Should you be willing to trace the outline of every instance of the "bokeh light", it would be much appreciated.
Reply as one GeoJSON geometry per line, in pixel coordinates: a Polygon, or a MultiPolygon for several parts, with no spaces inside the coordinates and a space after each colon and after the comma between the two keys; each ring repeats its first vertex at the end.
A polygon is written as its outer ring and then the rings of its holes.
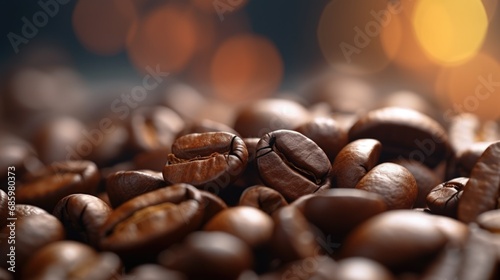
{"type": "Polygon", "coordinates": [[[417,4],[413,16],[413,23],[417,36],[419,42],[427,53],[434,59],[439,62],[445,64],[454,64],[462,62],[474,56],[479,50],[482,45],[488,26],[488,18],[481,0],[420,0],[417,4]]]}
{"type": "Polygon", "coordinates": [[[278,50],[272,42],[265,38],[260,36],[248,34],[234,36],[228,39],[219,46],[213,58],[211,65],[211,80],[213,89],[216,96],[224,100],[234,102],[243,102],[268,96],[275,93],[282,81],[284,68],[282,59],[278,50]]]}

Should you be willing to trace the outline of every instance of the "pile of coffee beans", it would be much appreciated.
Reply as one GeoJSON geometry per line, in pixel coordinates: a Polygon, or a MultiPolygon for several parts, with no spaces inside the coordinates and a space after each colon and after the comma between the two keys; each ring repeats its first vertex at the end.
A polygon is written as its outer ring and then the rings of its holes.
{"type": "MultiPolygon", "coordinates": [[[[370,92],[354,107],[360,94],[350,95],[328,86],[328,79],[319,79],[303,95],[275,97],[226,107],[186,86],[172,85],[152,104],[130,108],[118,115],[96,111],[85,117],[62,114],[44,115],[39,111],[9,126],[11,115],[4,117],[0,142],[0,231],[0,279],[238,279],[242,280],[301,279],[378,280],[403,279],[499,279],[500,272],[500,122],[479,120],[474,114],[443,115],[432,99],[406,92],[404,98],[370,92]]],[[[9,113],[24,104],[12,103],[9,113]]]]}

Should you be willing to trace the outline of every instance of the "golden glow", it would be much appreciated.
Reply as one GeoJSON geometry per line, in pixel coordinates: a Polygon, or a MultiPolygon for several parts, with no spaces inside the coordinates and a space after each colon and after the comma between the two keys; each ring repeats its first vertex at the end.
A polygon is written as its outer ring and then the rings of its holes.
{"type": "Polygon", "coordinates": [[[483,4],[480,0],[420,0],[417,4],[413,16],[413,25],[419,42],[430,57],[443,64],[453,64],[460,63],[474,56],[482,45],[487,30],[488,20],[483,4]]]}
{"type": "Polygon", "coordinates": [[[211,76],[212,86],[216,95],[223,100],[234,102],[243,101],[243,102],[268,96],[274,93],[280,84],[283,77],[283,63],[279,52],[272,42],[265,38],[254,35],[246,34],[232,37],[221,44],[214,56],[211,65],[211,76]]]}

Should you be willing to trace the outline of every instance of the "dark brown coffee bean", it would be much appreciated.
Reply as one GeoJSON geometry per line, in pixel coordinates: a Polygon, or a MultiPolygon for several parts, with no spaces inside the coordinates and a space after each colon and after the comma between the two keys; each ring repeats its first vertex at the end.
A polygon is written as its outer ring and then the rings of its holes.
{"type": "Polygon", "coordinates": [[[65,236],[64,228],[57,218],[48,214],[41,214],[37,215],[30,215],[17,220],[8,222],[6,226],[1,229],[0,236],[11,236],[14,231],[15,233],[15,244],[8,244],[8,242],[0,242],[0,252],[6,252],[1,254],[0,255],[0,266],[6,268],[10,265],[6,262],[11,258],[6,254],[10,252],[10,246],[15,246],[15,263],[16,271],[21,271],[28,260],[32,255],[40,249],[49,244],[58,241],[63,240],[65,236]]]}
{"type": "Polygon", "coordinates": [[[434,223],[437,227],[447,238],[451,242],[458,244],[464,244],[469,234],[469,227],[465,224],[455,219],[444,216],[437,215],[433,215],[434,223]]]}
{"type": "Polygon", "coordinates": [[[17,188],[16,193],[16,200],[20,203],[38,206],[51,212],[56,203],[65,196],[75,193],[85,193],[92,194],[96,193],[100,178],[100,175],[96,165],[89,161],[66,161],[64,162],[56,162],[46,167],[37,174],[32,176],[17,188]]]}
{"type": "Polygon", "coordinates": [[[325,153],[328,157],[331,163],[335,158],[340,151],[344,146],[348,144],[348,140],[347,131],[343,129],[343,127],[332,118],[320,117],[322,118],[315,118],[301,125],[294,129],[314,141],[325,153]]]}
{"type": "Polygon", "coordinates": [[[474,222],[481,213],[498,208],[497,207],[498,199],[500,195],[500,142],[497,142],[489,146],[479,159],[472,170],[470,178],[463,190],[463,192],[458,205],[458,219],[467,223],[474,222]]]}
{"type": "Polygon", "coordinates": [[[317,255],[319,248],[313,232],[304,216],[296,207],[290,206],[285,206],[276,211],[273,215],[273,218],[275,226],[273,235],[271,241],[272,252],[280,259],[285,262],[303,259],[317,255]]]}
{"type": "Polygon", "coordinates": [[[408,109],[390,107],[372,111],[359,119],[352,127],[349,132],[349,138],[351,141],[364,138],[372,138],[381,142],[382,146],[382,160],[400,158],[419,161],[432,168],[436,166],[450,155],[451,151],[448,141],[448,137],[443,127],[431,118],[416,111],[408,109]]]}
{"type": "Polygon", "coordinates": [[[429,208],[431,212],[436,214],[456,218],[458,209],[459,200],[462,194],[463,189],[469,180],[469,178],[459,177],[443,183],[438,185],[430,191],[426,198],[426,203],[429,208]]]}
{"type": "Polygon", "coordinates": [[[500,209],[495,209],[497,210],[491,210],[483,213],[478,216],[476,220],[477,224],[482,228],[490,232],[495,233],[500,233],[500,209]]]}
{"type": "Polygon", "coordinates": [[[235,279],[244,271],[252,268],[252,253],[249,247],[241,240],[229,234],[222,232],[197,232],[191,234],[185,238],[182,244],[175,246],[161,254],[158,261],[167,268],[179,271],[187,275],[191,279],[211,279],[230,280],[235,279]]]}
{"type": "Polygon", "coordinates": [[[268,99],[257,101],[247,106],[240,110],[236,117],[234,128],[241,136],[246,138],[251,137],[262,137],[269,132],[282,129],[293,129],[309,119],[309,114],[307,110],[297,102],[281,99],[268,99]]]}
{"type": "MultiPolygon", "coordinates": [[[[265,274],[258,278],[260,280],[271,280],[294,279],[303,279],[326,280],[332,279],[337,272],[337,263],[328,256],[317,255],[317,256],[307,258],[288,263],[277,271],[265,274]]],[[[250,278],[248,280],[252,280],[256,278],[250,278]]],[[[248,279],[241,279],[246,280],[248,279]]]]}
{"type": "Polygon", "coordinates": [[[330,163],[325,153],[311,140],[298,132],[287,130],[278,130],[267,134],[261,138],[258,144],[257,151],[257,165],[260,176],[265,185],[274,189],[281,193],[288,201],[292,201],[303,195],[314,193],[321,189],[331,188],[329,175],[330,169],[330,163]]]}
{"type": "Polygon", "coordinates": [[[36,252],[30,260],[23,271],[23,279],[81,279],[109,280],[116,279],[120,276],[121,264],[119,257],[112,253],[108,252],[99,253],[90,247],[84,244],[71,241],[59,241],[51,244],[36,252]]]}
{"type": "Polygon", "coordinates": [[[108,176],[106,180],[106,191],[112,206],[115,208],[127,201],[142,194],[162,188],[167,185],[163,178],[161,173],[147,170],[132,171],[119,171],[108,176]]]}
{"type": "Polygon", "coordinates": [[[321,230],[327,235],[331,235],[337,239],[342,239],[357,226],[370,218],[387,210],[387,207],[383,197],[378,194],[356,189],[331,189],[320,195],[311,196],[303,202],[303,206],[299,208],[309,222],[313,224],[321,230]]]}
{"type": "Polygon", "coordinates": [[[360,179],[377,164],[380,156],[381,149],[381,145],[379,141],[372,139],[361,139],[352,142],[347,145],[339,152],[332,165],[332,183],[334,187],[343,188],[355,188],[360,179]]]}
{"type": "Polygon", "coordinates": [[[418,192],[418,188],[414,177],[407,169],[399,165],[391,163],[383,163],[376,166],[367,173],[358,183],[355,188],[376,193],[382,196],[390,210],[397,209],[408,209],[412,208],[417,198],[418,192]]]}
{"type": "Polygon", "coordinates": [[[183,130],[182,130],[177,134],[176,138],[189,134],[195,133],[216,132],[225,132],[233,134],[239,136],[239,135],[235,130],[228,126],[222,123],[207,119],[203,119],[201,120],[192,122],[186,125],[183,130]]]}
{"type": "Polygon", "coordinates": [[[239,205],[244,206],[249,206],[257,208],[265,212],[270,215],[278,209],[287,205],[289,205],[284,198],[280,193],[273,189],[263,186],[258,185],[246,189],[243,193],[240,198],[239,205]]]}
{"type": "Polygon", "coordinates": [[[416,181],[418,189],[418,194],[417,199],[414,205],[415,208],[420,207],[426,207],[426,198],[430,191],[443,181],[443,180],[438,177],[433,170],[429,169],[428,167],[417,161],[403,160],[395,160],[394,163],[398,164],[406,168],[412,174],[416,181]]]}
{"type": "Polygon", "coordinates": [[[198,188],[213,192],[217,194],[231,183],[235,181],[245,168],[248,160],[248,151],[242,139],[233,134],[222,132],[206,132],[208,133],[192,134],[186,135],[177,139],[172,146],[172,153],[163,170],[163,176],[166,182],[170,184],[181,183],[188,183],[198,188]]]}
{"type": "Polygon", "coordinates": [[[202,199],[200,192],[192,186],[185,184],[177,184],[137,196],[121,205],[113,211],[101,228],[100,233],[100,249],[112,251],[117,253],[126,259],[133,258],[137,261],[147,261],[146,257],[154,258],[157,253],[180,240],[186,235],[199,227],[203,218],[202,199]],[[137,256],[144,256],[139,260],[137,256]]]}
{"type": "Polygon", "coordinates": [[[220,212],[228,208],[227,204],[219,197],[209,192],[204,191],[200,189],[200,192],[202,200],[202,206],[204,213],[202,224],[203,225],[211,219],[220,212]]]}
{"type": "MultiPolygon", "coordinates": [[[[256,185],[263,184],[260,179],[258,170],[256,162],[256,148],[261,138],[242,138],[247,148],[249,154],[247,166],[244,171],[241,175],[239,179],[233,185],[244,189],[250,186],[256,185]]],[[[241,197],[241,191],[240,194],[241,197]]],[[[239,200],[239,195],[238,198],[239,200]]]]}
{"type": "Polygon", "coordinates": [[[352,257],[356,256],[369,258],[391,268],[398,268],[412,266],[415,262],[419,263],[425,261],[431,256],[437,253],[445,246],[447,239],[436,226],[432,217],[427,214],[409,210],[398,210],[386,212],[376,216],[362,224],[354,230],[343,244],[342,253],[343,257],[352,257]]]}
{"type": "Polygon", "coordinates": [[[391,272],[386,268],[382,265],[370,259],[357,257],[343,259],[338,262],[333,274],[327,279],[336,280],[391,280],[395,279],[391,272]]]}
{"type": "Polygon", "coordinates": [[[53,215],[59,219],[65,227],[67,236],[70,239],[82,241],[91,245],[97,247],[99,239],[99,229],[106,220],[112,211],[111,207],[103,201],[95,196],[84,194],[74,194],[65,197],[57,203],[53,211],[53,215]]]}
{"type": "Polygon", "coordinates": [[[268,244],[273,233],[274,224],[272,219],[265,213],[260,210],[253,207],[243,206],[237,206],[224,210],[211,219],[204,227],[204,231],[222,231],[233,235],[241,239],[251,248],[259,248],[268,244]]]}
{"type": "MultiPolygon", "coordinates": [[[[92,135],[92,151],[89,156],[84,157],[87,159],[94,162],[99,166],[107,166],[110,164],[115,163],[119,160],[128,159],[129,155],[127,155],[126,150],[129,139],[128,131],[122,121],[120,120],[109,118],[102,118],[98,124],[91,125],[89,129],[89,135],[92,135]]],[[[77,155],[72,155],[71,159],[76,160],[81,158],[77,155]]]]}
{"type": "Polygon", "coordinates": [[[130,147],[135,151],[139,152],[156,150],[160,148],[170,148],[177,134],[184,126],[184,121],[173,111],[168,108],[159,106],[157,107],[142,107],[134,111],[131,116],[129,121],[128,128],[130,136],[130,147]]]}
{"type": "Polygon", "coordinates": [[[187,276],[180,272],[168,269],[160,265],[154,264],[145,264],[135,267],[126,277],[125,275],[124,279],[129,279],[133,280],[133,279],[156,280],[166,280],[164,279],[173,280],[188,280],[187,276]]]}

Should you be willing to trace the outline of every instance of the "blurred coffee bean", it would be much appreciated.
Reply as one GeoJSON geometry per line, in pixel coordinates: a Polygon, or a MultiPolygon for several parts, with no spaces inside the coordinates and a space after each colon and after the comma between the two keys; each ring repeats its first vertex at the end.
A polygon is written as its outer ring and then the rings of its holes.
{"type": "Polygon", "coordinates": [[[128,123],[128,128],[130,136],[130,142],[129,144],[132,150],[139,152],[156,150],[162,148],[170,148],[175,139],[176,135],[184,128],[184,121],[173,111],[169,108],[157,106],[158,107],[144,107],[136,109],[132,114],[128,123]]]}
{"type": "Polygon", "coordinates": [[[303,135],[297,132],[289,130],[277,130],[264,135],[258,143],[256,159],[260,177],[265,184],[281,193],[287,201],[292,201],[303,195],[314,193],[321,189],[326,189],[331,187],[329,175],[331,167],[328,158],[322,149],[311,140],[303,135]]]}
{"type": "Polygon", "coordinates": [[[332,164],[332,183],[333,187],[342,188],[355,188],[355,187],[361,179],[368,172],[377,165],[380,156],[381,146],[379,141],[372,139],[360,139],[347,144],[339,153],[332,164]]]}
{"type": "Polygon", "coordinates": [[[20,218],[32,215],[45,214],[49,214],[48,212],[43,209],[32,205],[20,204],[16,204],[15,210],[15,214],[17,218],[20,218]]]}
{"type": "Polygon", "coordinates": [[[14,222],[10,222],[0,230],[0,236],[8,236],[11,234],[11,230],[15,231],[15,244],[8,244],[8,242],[0,242],[0,252],[5,252],[0,255],[0,266],[6,268],[9,266],[10,257],[6,254],[10,252],[10,246],[15,246],[15,268],[17,273],[22,270],[26,263],[37,251],[51,243],[65,239],[65,233],[64,228],[57,218],[49,214],[39,214],[37,215],[30,215],[18,220],[14,222]]]}
{"type": "Polygon", "coordinates": [[[470,233],[467,240],[463,246],[463,256],[459,267],[459,271],[456,279],[462,280],[473,279],[481,280],[498,279],[498,275],[494,274],[497,268],[497,259],[496,248],[489,241],[488,233],[481,230],[473,228],[470,233]]]}
{"type": "Polygon", "coordinates": [[[206,231],[222,231],[233,235],[239,238],[247,244],[251,248],[256,249],[268,245],[269,242],[273,233],[274,224],[272,219],[265,213],[260,210],[253,207],[243,206],[237,206],[221,211],[206,224],[203,229],[206,231]]]}
{"type": "Polygon", "coordinates": [[[249,247],[242,241],[238,238],[223,232],[195,232],[186,237],[182,243],[162,253],[159,258],[159,262],[167,268],[182,272],[190,279],[212,279],[229,280],[236,279],[240,274],[246,270],[251,269],[252,265],[252,253],[249,247]]]}
{"type": "Polygon", "coordinates": [[[263,184],[260,179],[258,170],[256,162],[256,149],[260,138],[242,138],[247,148],[248,154],[249,154],[248,159],[247,165],[245,169],[238,180],[233,184],[243,189],[238,196],[238,200],[245,188],[255,185],[263,184]]]}
{"type": "Polygon", "coordinates": [[[376,166],[367,173],[358,183],[355,188],[376,193],[383,197],[387,205],[389,210],[398,209],[408,209],[412,208],[417,198],[418,192],[417,184],[412,174],[405,168],[399,165],[392,163],[383,163],[376,166]]]}
{"type": "Polygon", "coordinates": [[[290,206],[285,206],[274,212],[273,217],[275,227],[271,241],[271,246],[273,254],[284,262],[288,262],[316,256],[320,250],[319,246],[315,238],[315,236],[306,219],[300,211],[296,207],[290,206]]]}
{"type": "Polygon", "coordinates": [[[466,177],[470,176],[471,171],[478,160],[484,152],[490,145],[495,142],[476,142],[463,149],[456,160],[457,162],[457,166],[459,174],[466,177]]]}
{"type": "Polygon", "coordinates": [[[112,211],[111,207],[103,201],[95,196],[84,194],[72,194],[61,199],[54,208],[53,215],[59,219],[65,227],[67,238],[73,240],[82,241],[94,247],[97,247],[99,240],[99,229],[106,220],[112,211]]]}
{"type": "Polygon", "coordinates": [[[424,271],[421,279],[424,280],[451,279],[456,279],[461,264],[462,258],[462,252],[461,247],[457,244],[453,243],[449,243],[433,261],[431,265],[424,271]]]}
{"type": "Polygon", "coordinates": [[[55,162],[29,177],[21,184],[16,188],[16,199],[18,203],[29,204],[38,206],[50,212],[59,200],[68,195],[75,193],[85,193],[92,194],[96,193],[100,178],[100,175],[95,164],[89,161],[65,161],[61,162],[55,162]]]}
{"type": "Polygon", "coordinates": [[[93,145],[92,152],[86,158],[94,162],[100,167],[109,165],[123,159],[127,159],[130,157],[126,151],[128,140],[128,132],[121,120],[118,120],[110,118],[102,118],[99,122],[90,127],[87,134],[93,145]]]}
{"type": "Polygon", "coordinates": [[[133,160],[134,165],[135,169],[150,170],[158,172],[162,171],[165,164],[168,160],[168,156],[171,151],[171,147],[167,148],[164,148],[156,150],[148,151],[143,152],[136,155],[133,160]]]}
{"type": "Polygon", "coordinates": [[[257,185],[246,189],[240,197],[239,206],[249,206],[257,208],[270,215],[277,210],[282,207],[289,205],[284,198],[280,193],[273,189],[263,186],[257,185]]]}
{"type": "Polygon", "coordinates": [[[100,230],[100,249],[116,252],[126,260],[133,262],[145,262],[154,257],[162,250],[174,243],[179,241],[185,236],[199,227],[203,218],[202,198],[200,192],[192,186],[185,184],[177,184],[137,196],[121,205],[112,212],[100,230]]]}
{"type": "Polygon", "coordinates": [[[119,257],[112,253],[108,252],[97,252],[89,246],[81,243],[70,241],[59,241],[51,244],[36,252],[30,260],[23,271],[23,279],[52,279],[56,280],[71,279],[75,280],[84,279],[107,280],[117,279],[120,275],[121,263],[119,257]]]}
{"type": "Polygon", "coordinates": [[[167,87],[162,97],[161,104],[170,108],[178,114],[184,119],[188,119],[192,120],[197,119],[201,109],[206,105],[207,101],[202,94],[192,87],[186,84],[174,84],[167,87]]]}
{"type": "Polygon", "coordinates": [[[166,280],[164,279],[173,280],[188,280],[187,276],[180,272],[168,269],[160,265],[154,264],[146,264],[135,267],[129,274],[123,278],[128,279],[135,280],[133,279],[154,280],[166,280]]]}
{"type": "Polygon", "coordinates": [[[204,225],[220,212],[228,208],[227,204],[219,197],[211,193],[206,191],[201,190],[198,192],[200,192],[202,200],[202,207],[204,212],[203,214],[203,218],[201,224],[202,225],[204,225]]]}
{"type": "Polygon", "coordinates": [[[447,239],[434,223],[433,217],[426,214],[408,210],[396,210],[380,214],[374,217],[357,227],[348,237],[343,246],[342,251],[343,257],[365,257],[378,262],[390,268],[407,268],[416,265],[421,265],[429,261],[429,258],[434,256],[445,246],[447,239]]]}
{"type": "Polygon", "coordinates": [[[426,198],[430,191],[442,181],[431,169],[424,165],[420,162],[412,160],[399,159],[392,162],[400,165],[404,167],[412,174],[416,181],[418,189],[418,195],[414,207],[426,207],[426,198]]]}
{"type": "Polygon", "coordinates": [[[281,99],[268,99],[266,100],[260,100],[243,107],[239,112],[237,116],[233,127],[243,138],[256,137],[262,137],[266,134],[273,131],[283,129],[293,129],[305,122],[308,121],[309,115],[308,111],[302,106],[300,104],[293,101],[281,99]]]}
{"type": "Polygon", "coordinates": [[[433,215],[434,223],[437,227],[446,237],[449,241],[449,243],[464,244],[468,237],[469,233],[469,227],[465,224],[453,218],[437,215],[433,215]]]}
{"type": "Polygon", "coordinates": [[[387,160],[398,158],[402,158],[421,162],[430,167],[433,168],[448,157],[451,152],[447,134],[443,127],[434,120],[423,114],[413,110],[394,107],[390,107],[372,111],[361,117],[351,128],[349,132],[349,138],[351,141],[364,138],[372,138],[381,142],[382,146],[382,159],[387,160]]]}
{"type": "Polygon", "coordinates": [[[495,209],[497,210],[491,210],[483,213],[478,216],[476,220],[477,224],[482,228],[492,233],[500,233],[500,209],[495,209]]]}
{"type": "MultiPolygon", "coordinates": [[[[20,178],[26,174],[34,172],[43,167],[43,165],[37,156],[34,148],[28,143],[17,137],[6,135],[5,134],[0,137],[0,153],[2,156],[0,159],[0,170],[6,170],[10,167],[14,167],[16,176],[20,178]]],[[[1,189],[7,190],[8,177],[8,172],[1,172],[0,177],[1,189]]]]}
{"type": "Polygon", "coordinates": [[[472,114],[467,113],[463,113],[458,115],[451,118],[449,127],[448,132],[451,146],[456,154],[459,156],[467,149],[476,142],[478,132],[480,129],[480,122],[478,117],[472,114]]]}
{"type": "Polygon", "coordinates": [[[463,193],[459,201],[458,208],[458,219],[467,223],[474,222],[481,213],[498,208],[497,207],[498,199],[500,195],[500,142],[496,142],[488,147],[479,159],[472,170],[470,178],[463,190],[463,193]]]}
{"type": "Polygon", "coordinates": [[[338,262],[333,274],[327,279],[338,280],[393,280],[395,279],[391,272],[386,268],[382,265],[372,260],[366,258],[356,257],[349,258],[343,259],[338,262]]]}
{"type": "Polygon", "coordinates": [[[303,205],[299,208],[307,220],[324,232],[326,236],[331,236],[337,239],[342,239],[357,226],[368,219],[381,213],[387,210],[387,207],[383,197],[378,194],[356,189],[331,189],[319,195],[312,196],[302,202],[303,205]]]}
{"type": "MultiPolygon", "coordinates": [[[[335,261],[329,257],[318,255],[316,256],[307,258],[288,263],[276,271],[262,275],[258,280],[271,280],[294,279],[328,280],[333,278],[337,271],[337,265],[335,261]]],[[[255,279],[249,278],[249,280],[253,280],[255,279]]]]}
{"type": "Polygon", "coordinates": [[[207,119],[203,119],[198,121],[194,121],[186,124],[184,128],[176,136],[176,138],[189,134],[195,133],[216,132],[225,132],[233,134],[239,136],[239,134],[232,128],[225,124],[214,121],[207,119]]]}
{"type": "Polygon", "coordinates": [[[218,194],[223,189],[236,180],[245,168],[248,160],[248,152],[246,146],[241,138],[233,134],[222,132],[209,132],[185,135],[177,139],[172,146],[172,152],[163,170],[163,177],[168,184],[183,183],[188,183],[198,188],[218,194]]]}
{"type": "Polygon", "coordinates": [[[426,198],[426,203],[432,213],[449,217],[456,218],[457,214],[460,197],[462,196],[464,186],[466,185],[470,178],[460,177],[445,182],[440,184],[433,188],[426,198]]]}
{"type": "Polygon", "coordinates": [[[431,100],[427,95],[416,93],[417,92],[402,90],[404,91],[399,91],[393,92],[384,98],[379,106],[380,108],[387,107],[398,107],[415,110],[430,117],[438,122],[438,123],[443,124],[444,122],[442,113],[439,107],[436,103],[436,100],[431,100]]]}
{"type": "Polygon", "coordinates": [[[334,119],[322,117],[323,118],[315,118],[293,129],[303,134],[307,137],[314,141],[325,153],[328,157],[331,163],[343,147],[348,144],[348,140],[347,131],[342,128],[334,119]]]}
{"type": "Polygon", "coordinates": [[[119,171],[108,176],[106,180],[106,191],[112,206],[115,208],[127,201],[142,194],[156,190],[164,187],[167,185],[160,172],[156,172],[147,170],[134,170],[132,171],[119,171]]]}

